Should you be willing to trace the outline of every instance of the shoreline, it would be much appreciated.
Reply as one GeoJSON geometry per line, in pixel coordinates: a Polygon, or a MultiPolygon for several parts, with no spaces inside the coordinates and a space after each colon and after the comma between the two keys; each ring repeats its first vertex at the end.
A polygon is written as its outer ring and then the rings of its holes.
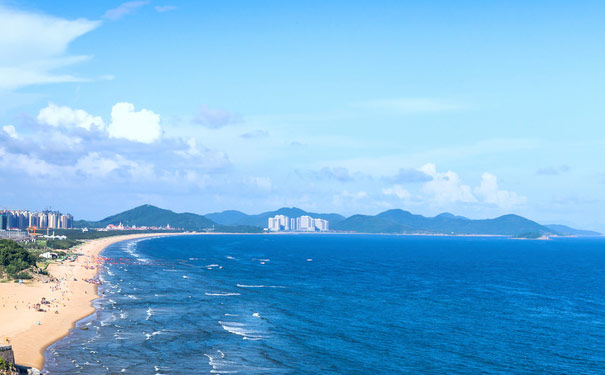
{"type": "MultiPolygon", "coordinates": [[[[54,263],[48,266],[49,273],[60,281],[56,283],[35,282],[22,284],[12,283],[0,283],[0,322],[0,344],[10,344],[14,349],[16,364],[42,370],[45,362],[44,352],[48,347],[69,334],[71,329],[75,328],[77,322],[93,314],[96,310],[93,303],[99,297],[97,285],[84,281],[93,278],[99,273],[97,261],[101,252],[112,244],[133,239],[190,235],[250,235],[245,233],[172,233],[144,233],[112,236],[87,241],[75,248],[74,251],[82,254],[75,262],[54,263]],[[47,312],[43,313],[32,310],[30,306],[41,301],[42,296],[52,303],[42,306],[47,312]]],[[[438,237],[508,237],[499,235],[437,235],[438,237]]],[[[309,234],[301,233],[276,232],[278,233],[255,233],[257,234],[284,235],[309,234]]],[[[364,233],[332,233],[321,234],[355,234],[359,235],[364,233]]],[[[418,236],[418,234],[397,234],[401,236],[418,236]]],[[[436,236],[426,234],[420,236],[436,236]]]]}
{"type": "Polygon", "coordinates": [[[48,268],[49,274],[58,279],[57,283],[47,283],[37,282],[20,284],[16,283],[0,283],[0,314],[3,318],[0,322],[0,343],[12,345],[16,364],[42,370],[45,362],[44,351],[51,345],[69,334],[78,321],[94,313],[93,301],[99,298],[97,285],[84,281],[93,278],[98,274],[97,258],[104,249],[115,243],[134,239],[184,235],[193,235],[190,233],[145,233],[113,236],[87,241],[73,250],[82,254],[76,261],[52,264],[48,268]],[[48,312],[38,312],[31,307],[43,298],[51,302],[43,306],[48,312]]]}

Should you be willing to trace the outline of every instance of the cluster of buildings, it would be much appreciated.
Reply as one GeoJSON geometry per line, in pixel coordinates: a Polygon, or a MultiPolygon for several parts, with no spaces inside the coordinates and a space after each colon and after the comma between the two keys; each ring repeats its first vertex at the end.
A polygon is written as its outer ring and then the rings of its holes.
{"type": "Polygon", "coordinates": [[[25,230],[29,228],[44,229],[71,229],[73,226],[73,217],[69,214],[63,214],[57,211],[51,211],[35,212],[24,210],[0,210],[0,230],[12,231],[13,230],[25,230]]]}
{"type": "Polygon", "coordinates": [[[312,232],[320,231],[321,232],[329,231],[329,224],[327,220],[315,218],[306,215],[295,218],[290,218],[284,215],[276,215],[276,216],[268,218],[268,225],[267,230],[272,232],[285,231],[312,232]]]}

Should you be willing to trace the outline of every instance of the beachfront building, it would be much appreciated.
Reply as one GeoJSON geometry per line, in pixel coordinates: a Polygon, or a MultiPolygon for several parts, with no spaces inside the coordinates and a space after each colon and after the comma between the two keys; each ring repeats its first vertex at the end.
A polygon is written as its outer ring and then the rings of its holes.
{"type": "Polygon", "coordinates": [[[276,215],[275,217],[271,218],[268,219],[268,227],[269,231],[289,231],[291,227],[290,226],[290,221],[288,217],[284,215],[276,215]]]}
{"type": "Polygon", "coordinates": [[[322,231],[320,232],[328,231],[329,229],[329,224],[327,220],[317,218],[315,219],[314,220],[314,225],[317,231],[322,231]]]}
{"type": "Polygon", "coordinates": [[[73,217],[68,214],[63,214],[57,211],[51,211],[35,212],[24,210],[0,210],[0,230],[24,230],[31,227],[42,229],[50,228],[51,229],[71,229],[73,225],[73,217]]]}
{"type": "Polygon", "coordinates": [[[324,232],[329,230],[329,224],[327,220],[317,218],[313,218],[307,215],[296,218],[292,218],[282,215],[276,215],[276,216],[268,218],[268,225],[267,230],[273,232],[285,231],[308,232],[314,232],[319,231],[324,232]]]}

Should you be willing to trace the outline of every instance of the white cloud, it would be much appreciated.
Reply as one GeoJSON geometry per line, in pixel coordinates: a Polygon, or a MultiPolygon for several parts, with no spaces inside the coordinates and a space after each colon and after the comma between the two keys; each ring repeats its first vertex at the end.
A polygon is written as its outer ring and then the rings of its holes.
{"type": "Polygon", "coordinates": [[[425,183],[422,188],[425,193],[429,194],[434,201],[439,204],[442,204],[458,202],[476,202],[477,200],[473,194],[470,186],[462,184],[461,180],[457,174],[451,171],[443,172],[437,172],[435,164],[429,163],[421,167],[420,170],[426,174],[433,177],[433,179],[425,183]]]}
{"type": "Polygon", "coordinates": [[[144,143],[151,143],[157,140],[161,137],[162,130],[160,124],[160,116],[151,111],[146,109],[136,112],[133,104],[124,102],[115,104],[112,108],[111,117],[111,122],[107,129],[111,138],[121,138],[144,143]]]}
{"type": "Polygon", "coordinates": [[[399,199],[404,200],[408,200],[412,197],[409,191],[405,189],[400,185],[396,185],[390,188],[384,188],[382,189],[382,193],[386,195],[390,195],[397,196],[399,199]]]}
{"type": "Polygon", "coordinates": [[[499,190],[498,188],[497,177],[487,172],[482,174],[482,179],[480,185],[474,189],[475,194],[483,199],[484,202],[494,204],[501,208],[508,209],[526,202],[526,198],[517,194],[517,193],[505,190],[499,190]]]}
{"type": "Polygon", "coordinates": [[[149,1],[131,1],[120,4],[118,7],[109,10],[105,12],[104,18],[114,21],[122,18],[127,15],[134,13],[139,8],[149,3],[149,1]]]}
{"type": "Polygon", "coordinates": [[[446,100],[427,98],[393,98],[391,99],[382,99],[369,101],[361,103],[361,107],[369,110],[386,112],[401,113],[415,113],[438,112],[458,110],[463,107],[460,105],[446,100]]]}
{"type": "Polygon", "coordinates": [[[70,20],[42,14],[17,10],[0,5],[0,92],[13,90],[27,85],[79,81],[83,80],[68,74],[54,74],[53,70],[85,60],[87,56],[69,56],[65,54],[68,46],[73,40],[99,26],[100,22],[83,19],[70,20]]]}
{"type": "Polygon", "coordinates": [[[15,127],[12,125],[7,125],[2,127],[3,131],[10,137],[16,139],[20,138],[19,137],[15,127]]]}
{"type": "Polygon", "coordinates": [[[79,127],[88,130],[95,128],[101,130],[105,128],[105,124],[101,117],[97,116],[92,116],[85,111],[80,109],[75,109],[65,106],[58,106],[50,102],[49,105],[41,110],[37,117],[38,123],[49,125],[55,127],[64,127],[68,128],[75,127],[79,127]]]}
{"type": "Polygon", "coordinates": [[[88,176],[97,177],[104,177],[113,172],[119,170],[125,170],[128,176],[136,179],[139,178],[152,178],[154,175],[154,169],[152,165],[144,162],[137,162],[124,158],[121,154],[116,154],[111,157],[105,157],[96,152],[91,152],[78,160],[74,167],[74,172],[82,173],[88,176]]]}
{"type": "Polygon", "coordinates": [[[175,152],[179,155],[186,157],[192,157],[201,155],[201,151],[199,149],[195,138],[189,138],[186,143],[189,147],[188,149],[184,151],[180,150],[175,152]]]}
{"type": "Polygon", "coordinates": [[[15,154],[7,152],[4,148],[0,147],[0,166],[3,171],[3,173],[11,169],[18,171],[32,177],[45,177],[58,175],[61,168],[38,158],[22,154],[15,154]]]}

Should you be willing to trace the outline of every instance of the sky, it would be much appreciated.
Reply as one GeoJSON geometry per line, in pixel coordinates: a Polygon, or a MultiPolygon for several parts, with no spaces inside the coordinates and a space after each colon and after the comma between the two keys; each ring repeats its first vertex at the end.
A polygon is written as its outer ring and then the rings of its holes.
{"type": "Polygon", "coordinates": [[[605,110],[605,5],[601,2],[475,1],[280,1],[102,1],[0,1],[0,208],[71,212],[76,219],[95,220],[146,203],[181,212],[205,213],[233,209],[253,214],[292,205],[313,212],[374,214],[396,207],[431,217],[445,211],[476,219],[515,213],[545,224],[556,223],[605,232],[605,110]]]}

